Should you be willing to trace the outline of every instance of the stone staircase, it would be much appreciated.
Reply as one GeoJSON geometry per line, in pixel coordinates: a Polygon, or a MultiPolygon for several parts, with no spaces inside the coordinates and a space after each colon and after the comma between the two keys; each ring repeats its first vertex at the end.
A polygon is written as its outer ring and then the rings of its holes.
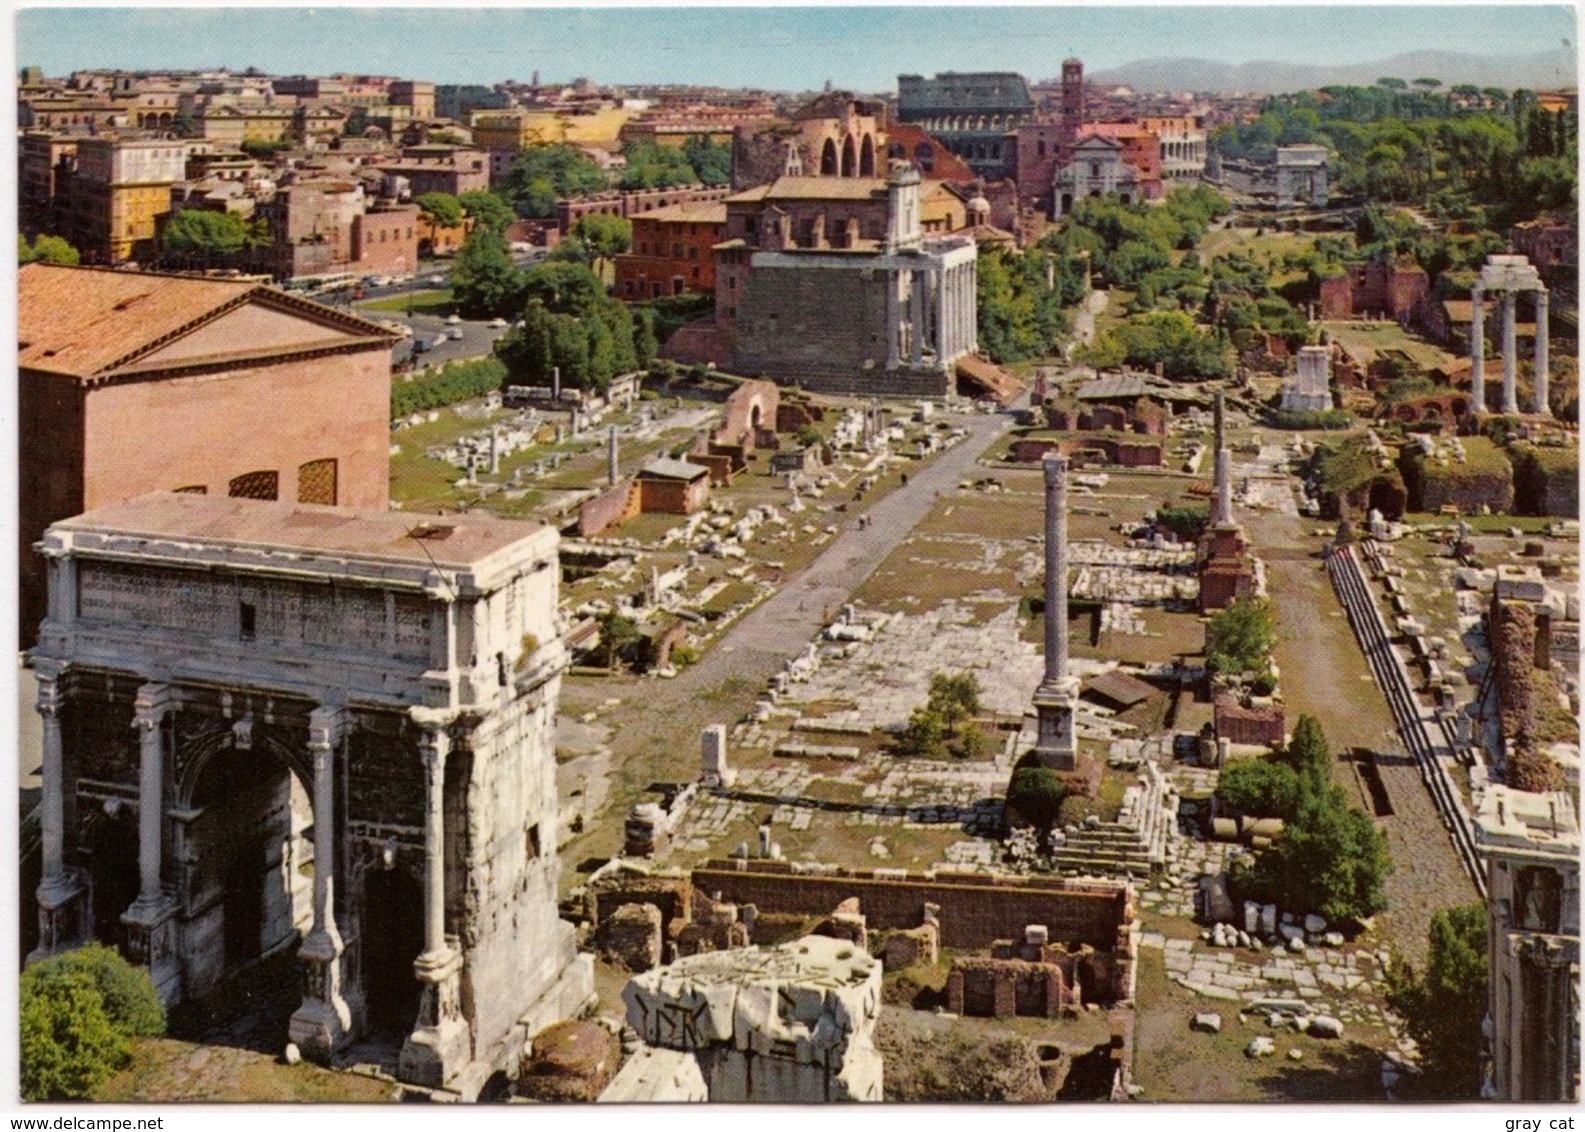
{"type": "Polygon", "coordinates": [[[1065,843],[1056,847],[1050,856],[1055,870],[1062,873],[1145,878],[1164,867],[1167,859],[1169,836],[1176,820],[1177,795],[1165,772],[1152,760],[1142,762],[1137,783],[1127,788],[1116,820],[1102,821],[1093,818],[1065,833],[1065,843]]]}

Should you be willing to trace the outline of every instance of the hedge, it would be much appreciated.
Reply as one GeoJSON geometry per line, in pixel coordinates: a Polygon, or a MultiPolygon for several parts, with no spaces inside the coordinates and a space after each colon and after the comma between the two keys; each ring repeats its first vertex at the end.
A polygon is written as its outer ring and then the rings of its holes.
{"type": "Polygon", "coordinates": [[[442,407],[475,398],[502,387],[508,373],[501,360],[491,357],[446,364],[437,371],[428,372],[410,381],[393,382],[391,398],[391,416],[395,419],[420,411],[442,407]]]}

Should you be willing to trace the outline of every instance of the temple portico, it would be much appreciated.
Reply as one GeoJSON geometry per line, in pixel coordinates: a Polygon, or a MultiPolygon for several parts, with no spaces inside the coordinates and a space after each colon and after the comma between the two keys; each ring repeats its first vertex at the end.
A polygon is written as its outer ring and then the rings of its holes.
{"type": "Polygon", "coordinates": [[[1485,358],[1485,297],[1488,292],[1502,294],[1502,316],[1500,336],[1502,387],[1500,413],[1519,414],[1516,378],[1516,298],[1519,293],[1531,293],[1535,315],[1533,400],[1531,412],[1539,414],[1548,412],[1549,374],[1549,294],[1537,271],[1523,255],[1491,255],[1472,288],[1471,354],[1472,412],[1487,411],[1484,364],[1485,358]]]}

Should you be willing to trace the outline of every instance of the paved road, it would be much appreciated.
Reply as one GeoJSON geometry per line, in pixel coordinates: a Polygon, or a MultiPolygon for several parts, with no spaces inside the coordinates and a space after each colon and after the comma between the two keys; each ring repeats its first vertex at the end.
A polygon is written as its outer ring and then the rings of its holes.
{"type": "Polygon", "coordinates": [[[760,658],[771,657],[776,665],[797,655],[884,558],[924,518],[939,493],[952,489],[973,467],[976,460],[1013,422],[1009,415],[967,417],[970,436],[910,477],[908,484],[893,491],[868,510],[869,524],[862,530],[851,519],[823,553],[778,592],[735,624],[701,661],[673,682],[682,688],[706,686],[749,667],[761,670],[760,658]]]}
{"type": "MultiPolygon", "coordinates": [[[[562,687],[562,710],[572,716],[610,697],[621,697],[620,721],[610,740],[613,773],[607,815],[563,849],[566,862],[601,862],[621,846],[621,822],[612,816],[624,814],[652,782],[688,780],[697,775],[700,729],[708,723],[736,721],[750,708],[768,679],[812,640],[826,620],[924,517],[940,493],[971,473],[977,458],[1012,425],[1012,416],[999,414],[965,418],[971,434],[869,509],[870,523],[860,531],[851,513],[844,517],[845,528],[807,568],[791,577],[782,589],[732,626],[700,661],[668,681],[626,677],[562,687]]],[[[563,885],[577,882],[573,867],[563,873],[563,885]]]]}

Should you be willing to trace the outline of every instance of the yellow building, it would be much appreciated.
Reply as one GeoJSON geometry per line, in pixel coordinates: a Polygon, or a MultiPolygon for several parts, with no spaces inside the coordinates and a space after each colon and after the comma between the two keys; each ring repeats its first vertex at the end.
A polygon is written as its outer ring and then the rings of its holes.
{"type": "Polygon", "coordinates": [[[474,145],[487,150],[517,152],[530,145],[563,142],[580,145],[613,145],[632,111],[623,108],[606,107],[595,109],[559,110],[482,110],[473,112],[470,117],[474,145]]]}
{"type": "Polygon", "coordinates": [[[99,137],[79,139],[77,147],[77,166],[70,191],[69,228],[73,244],[78,247],[87,262],[120,263],[130,259],[145,259],[152,253],[156,218],[170,211],[171,186],[185,177],[187,147],[180,141],[163,138],[128,139],[99,137]]]}

